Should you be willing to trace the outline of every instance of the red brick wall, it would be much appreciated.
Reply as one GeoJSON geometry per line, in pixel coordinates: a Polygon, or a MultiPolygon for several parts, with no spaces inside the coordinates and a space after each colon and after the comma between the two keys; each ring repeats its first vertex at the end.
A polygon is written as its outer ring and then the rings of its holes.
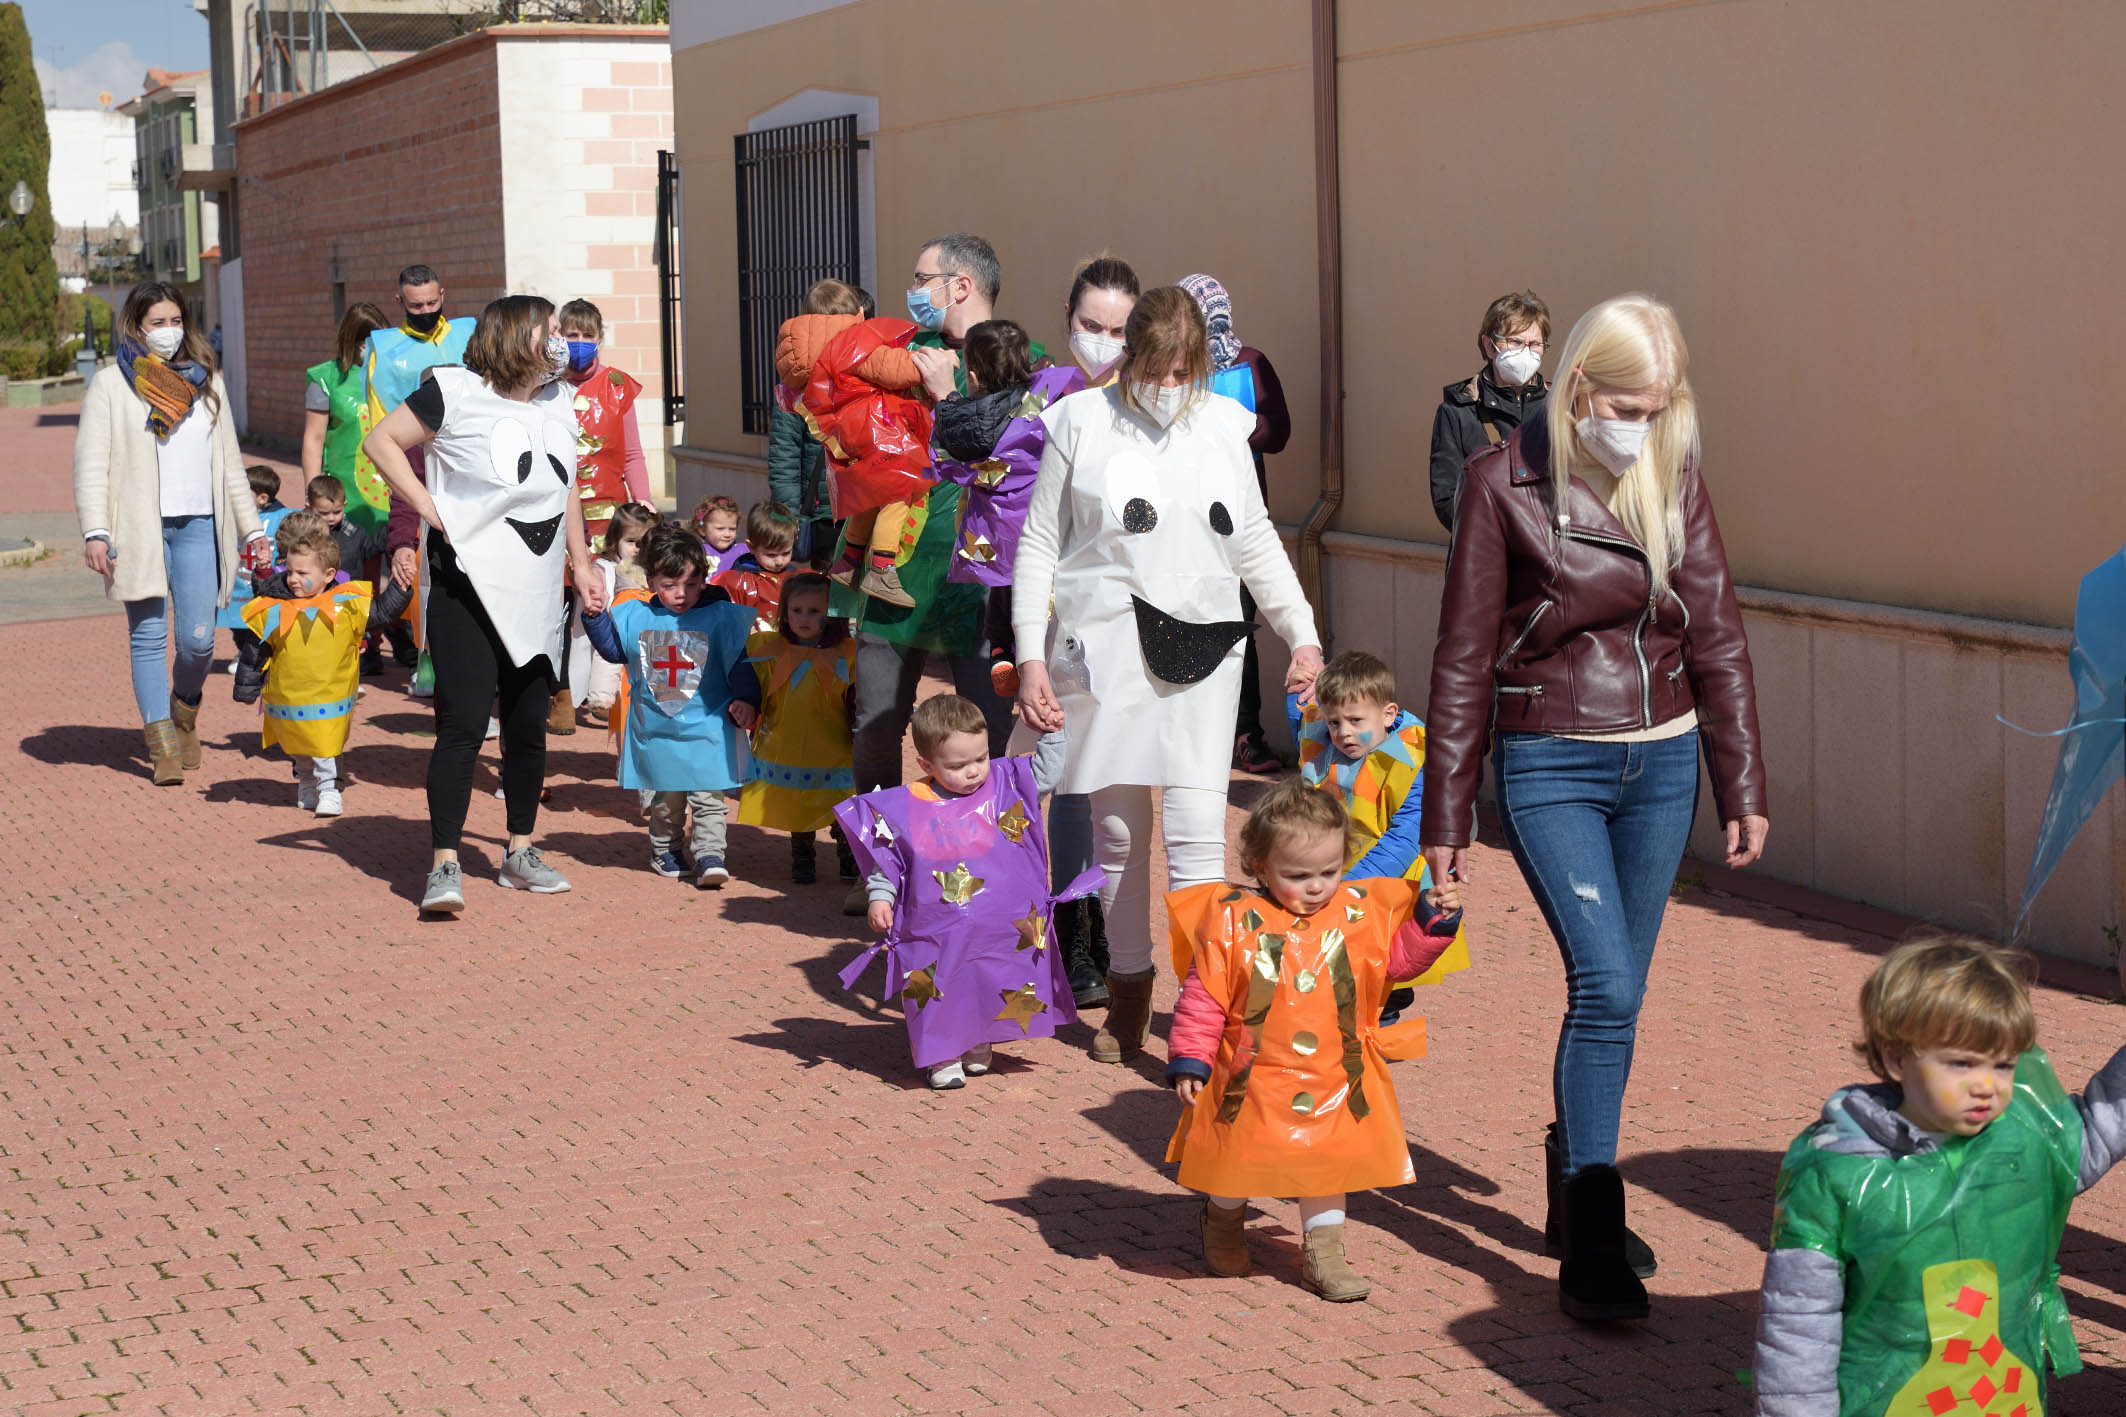
{"type": "Polygon", "coordinates": [[[474,314],[504,290],[505,270],[495,50],[492,38],[478,34],[236,125],[237,181],[243,259],[249,420],[252,435],[276,442],[301,437],[303,369],[333,354],[334,330],[331,259],[338,254],[348,305],[367,298],[395,317],[395,273],[416,261],[434,266],[448,288],[447,314],[474,314]]]}

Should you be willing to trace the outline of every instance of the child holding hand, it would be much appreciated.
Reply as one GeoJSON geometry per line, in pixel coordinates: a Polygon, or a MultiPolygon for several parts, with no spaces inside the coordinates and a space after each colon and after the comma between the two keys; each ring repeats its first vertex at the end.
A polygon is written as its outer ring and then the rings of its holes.
{"type": "Polygon", "coordinates": [[[358,685],[359,661],[372,603],[367,583],[349,583],[340,566],[338,541],[319,519],[305,515],[282,518],[284,569],[258,583],[256,595],[241,608],[244,621],[269,660],[263,674],[264,710],[261,747],[280,746],[293,761],[298,782],[297,807],[325,819],[343,813],[338,762],[349,735],[358,685]]]}
{"type": "Polygon", "coordinates": [[[1211,882],[1167,895],[1175,970],[1184,981],[1172,1024],[1167,1080],[1185,1108],[1168,1150],[1183,1185],[1205,1193],[1202,1230],[1206,1267],[1216,1276],[1250,1273],[1244,1229],[1246,1199],[1252,1195],[1298,1196],[1304,1235],[1303,1286],[1332,1303],[1362,1300],[1371,1290],[1344,1257],[1343,1221],[1346,1192],[1411,1182],[1415,1172],[1386,1061],[1423,1056],[1424,1020],[1414,1019],[1383,1030],[1375,1023],[1390,980],[1420,976],[1452,945],[1460,919],[1457,884],[1421,896],[1412,881],[1397,879],[1344,880],[1348,819],[1336,797],[1290,779],[1270,791],[1250,814],[1241,834],[1242,864],[1258,883],[1253,890],[1211,882]]]}

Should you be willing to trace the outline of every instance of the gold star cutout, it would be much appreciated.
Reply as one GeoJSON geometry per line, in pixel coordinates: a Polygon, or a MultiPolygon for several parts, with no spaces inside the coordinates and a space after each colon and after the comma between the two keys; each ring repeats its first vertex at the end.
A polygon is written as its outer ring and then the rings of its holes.
{"type": "Polygon", "coordinates": [[[995,489],[1008,474],[1010,468],[1000,460],[992,458],[975,465],[975,485],[986,490],[995,489]]]}
{"type": "Polygon", "coordinates": [[[1025,917],[1015,922],[1021,938],[1016,950],[1044,950],[1047,946],[1047,922],[1035,908],[1025,917]]]}
{"type": "Polygon", "coordinates": [[[997,829],[1015,843],[1019,843],[1031,822],[1022,802],[1015,802],[996,822],[997,829]]]}
{"type": "Polygon", "coordinates": [[[1354,899],[1365,899],[1367,892],[1363,887],[1355,885],[1349,885],[1345,888],[1354,899]]]}
{"type": "Polygon", "coordinates": [[[1018,1024],[1025,1032],[1033,1015],[1047,1011],[1047,1006],[1037,996],[1034,982],[1030,982],[1018,988],[998,991],[1004,1006],[1001,1012],[995,1016],[995,1020],[1009,1020],[1018,1024]]]}
{"type": "Polygon", "coordinates": [[[1347,923],[1358,923],[1364,919],[1364,913],[1354,906],[1346,906],[1345,910],[1347,923]]]}
{"type": "Polygon", "coordinates": [[[1249,931],[1259,931],[1264,923],[1264,919],[1259,912],[1251,908],[1242,917],[1242,923],[1249,931]]]}
{"type": "Polygon", "coordinates": [[[969,534],[959,550],[959,555],[964,559],[980,564],[992,564],[996,558],[996,549],[990,539],[979,534],[969,534]]]}
{"type": "Polygon", "coordinates": [[[934,966],[910,971],[900,997],[914,1006],[919,1014],[929,1002],[942,997],[941,991],[934,985],[934,966]]]}
{"type": "Polygon", "coordinates": [[[941,886],[944,902],[964,907],[984,888],[984,879],[972,875],[963,861],[950,872],[935,870],[931,873],[941,886]]]}
{"type": "Polygon", "coordinates": [[[874,819],[873,833],[875,840],[884,843],[890,843],[895,839],[893,832],[883,815],[874,819]]]}

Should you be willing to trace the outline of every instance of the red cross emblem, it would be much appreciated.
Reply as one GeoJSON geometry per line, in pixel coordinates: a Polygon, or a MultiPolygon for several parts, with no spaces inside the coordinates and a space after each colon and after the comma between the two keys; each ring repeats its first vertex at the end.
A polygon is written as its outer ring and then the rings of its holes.
{"type": "Polygon", "coordinates": [[[667,688],[675,688],[680,675],[697,667],[694,661],[681,654],[676,646],[668,646],[662,656],[648,665],[651,670],[665,672],[667,676],[667,688]]]}

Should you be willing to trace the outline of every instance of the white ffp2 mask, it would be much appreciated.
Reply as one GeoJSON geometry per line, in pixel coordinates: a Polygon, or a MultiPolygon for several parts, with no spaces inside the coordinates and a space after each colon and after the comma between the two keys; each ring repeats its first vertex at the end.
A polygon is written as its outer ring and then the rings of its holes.
{"type": "Polygon", "coordinates": [[[1651,427],[1650,422],[1638,422],[1589,416],[1576,420],[1575,429],[1583,445],[1612,474],[1620,477],[1638,462],[1651,427]]]}
{"type": "Polygon", "coordinates": [[[172,326],[163,326],[144,332],[143,339],[150,351],[165,361],[175,356],[181,348],[184,340],[184,331],[182,327],[172,326]]]}

